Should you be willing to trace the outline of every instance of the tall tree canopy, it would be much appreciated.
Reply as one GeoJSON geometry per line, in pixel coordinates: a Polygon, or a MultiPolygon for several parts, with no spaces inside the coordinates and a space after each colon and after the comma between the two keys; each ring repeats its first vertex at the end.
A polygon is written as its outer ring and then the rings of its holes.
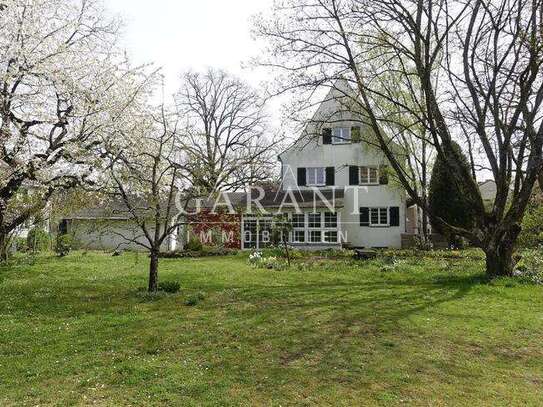
{"type": "Polygon", "coordinates": [[[521,222],[535,182],[543,166],[543,123],[541,115],[543,96],[543,0],[382,0],[286,0],[276,3],[270,14],[258,17],[255,24],[256,35],[268,41],[270,51],[257,62],[277,71],[279,91],[295,90],[303,103],[319,86],[333,87],[339,77],[346,79],[357,93],[352,102],[371,129],[377,144],[386,156],[400,181],[412,199],[422,206],[427,206],[418,190],[416,182],[395,155],[391,142],[414,126],[422,126],[452,179],[464,186],[477,219],[473,227],[460,227],[450,224],[438,214],[429,212],[433,223],[467,239],[486,252],[487,272],[491,276],[512,274],[514,246],[521,228],[521,222]],[[497,196],[491,208],[486,209],[474,175],[480,169],[490,170],[497,185],[497,196]],[[470,158],[471,169],[466,168],[453,146],[456,139],[470,158]],[[390,73],[394,73],[395,81],[390,81],[390,73]]]}
{"type": "Polygon", "coordinates": [[[194,185],[208,192],[219,190],[235,190],[253,183],[269,179],[275,163],[274,147],[277,143],[266,131],[267,118],[264,112],[264,102],[257,92],[241,80],[221,70],[210,69],[203,73],[189,72],[184,75],[182,84],[176,98],[180,118],[187,123],[186,136],[182,142],[182,148],[187,156],[187,161],[191,162],[190,174],[194,185]]]}

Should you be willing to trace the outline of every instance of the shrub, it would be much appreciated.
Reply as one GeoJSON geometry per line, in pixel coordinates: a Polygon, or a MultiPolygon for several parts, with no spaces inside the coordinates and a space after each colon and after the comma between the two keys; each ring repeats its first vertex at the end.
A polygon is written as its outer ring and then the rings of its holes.
{"type": "Polygon", "coordinates": [[[203,247],[203,246],[200,240],[196,238],[192,237],[186,244],[185,246],[185,250],[188,251],[194,251],[199,252],[197,251],[202,251],[203,247]]]}
{"type": "Polygon", "coordinates": [[[176,281],[166,281],[162,282],[159,282],[158,287],[159,290],[162,291],[169,293],[176,293],[180,291],[180,283],[176,281]]]}
{"type": "Polygon", "coordinates": [[[24,252],[28,251],[28,248],[27,239],[22,237],[17,237],[16,239],[15,237],[14,243],[16,251],[20,252],[24,252]]]}
{"type": "Polygon", "coordinates": [[[250,254],[248,259],[248,263],[252,265],[256,265],[261,261],[262,257],[262,253],[257,251],[250,254]]]}
{"type": "Polygon", "coordinates": [[[205,256],[220,256],[233,255],[237,254],[237,251],[232,249],[225,248],[224,246],[203,246],[201,250],[202,255],[205,256]]]}
{"type": "Polygon", "coordinates": [[[264,257],[261,252],[254,252],[249,256],[248,261],[249,264],[256,268],[270,269],[277,270],[283,270],[287,268],[287,264],[282,260],[277,257],[272,256],[270,257],[264,257]]]}
{"type": "Polygon", "coordinates": [[[26,244],[28,249],[33,252],[38,252],[45,251],[49,249],[50,242],[51,240],[49,235],[43,228],[39,227],[33,227],[29,232],[27,236],[26,244]]]}
{"type": "Polygon", "coordinates": [[[159,256],[162,258],[172,258],[170,259],[179,258],[192,258],[210,256],[218,256],[237,255],[238,251],[237,250],[220,247],[203,247],[201,251],[183,250],[178,250],[166,252],[161,252],[159,256]]]}
{"type": "MultiPolygon", "coordinates": [[[[286,258],[286,253],[284,245],[280,244],[279,246],[274,246],[263,249],[261,252],[264,257],[275,257],[286,258]]],[[[290,259],[298,259],[304,256],[305,253],[298,249],[289,245],[288,247],[290,259]]]]}
{"type": "Polygon", "coordinates": [[[514,275],[527,282],[535,284],[543,284],[543,254],[541,253],[541,249],[534,249],[523,252],[522,257],[515,267],[514,275]]]}
{"type": "Polygon", "coordinates": [[[352,250],[341,248],[327,248],[329,249],[320,250],[312,253],[315,255],[328,258],[351,258],[355,252],[352,250]]]}
{"type": "Polygon", "coordinates": [[[415,235],[414,238],[414,248],[417,250],[424,251],[428,251],[434,249],[434,245],[431,239],[430,238],[426,239],[421,235],[415,235]]]}
{"type": "Polygon", "coordinates": [[[188,306],[195,306],[205,298],[204,294],[200,292],[197,293],[192,295],[188,297],[185,301],[185,305],[188,306]]]}
{"type": "Polygon", "coordinates": [[[279,260],[277,257],[267,257],[262,259],[259,266],[266,269],[273,270],[284,270],[287,266],[284,261],[279,260]]]}
{"type": "Polygon", "coordinates": [[[65,256],[71,251],[72,247],[73,240],[71,236],[67,235],[57,235],[54,250],[56,254],[60,257],[64,257],[65,256]]]}
{"type": "Polygon", "coordinates": [[[543,204],[532,200],[529,205],[522,222],[522,230],[519,236],[518,241],[519,246],[526,248],[534,248],[543,245],[543,204]]]}

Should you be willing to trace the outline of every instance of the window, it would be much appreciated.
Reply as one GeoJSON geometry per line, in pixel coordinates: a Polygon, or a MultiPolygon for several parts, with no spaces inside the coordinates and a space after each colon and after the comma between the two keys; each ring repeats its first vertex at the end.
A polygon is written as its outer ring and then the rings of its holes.
{"type": "Polygon", "coordinates": [[[304,243],[305,241],[305,231],[301,230],[297,230],[293,231],[293,242],[296,243],[304,243]]]}
{"type": "Polygon", "coordinates": [[[324,243],[337,244],[340,238],[339,226],[340,222],[340,215],[336,213],[323,211],[318,213],[291,214],[292,223],[291,242],[297,244],[322,244],[324,243]]]}
{"type": "Polygon", "coordinates": [[[373,226],[388,226],[388,208],[369,208],[370,214],[370,225],[373,226]]]}
{"type": "Polygon", "coordinates": [[[324,232],[324,241],[327,243],[337,243],[338,239],[338,235],[337,231],[328,231],[324,232]]]}
{"type": "Polygon", "coordinates": [[[306,177],[307,185],[310,186],[320,186],[325,185],[326,181],[325,172],[325,168],[323,167],[314,167],[310,168],[306,168],[306,177]]]}
{"type": "Polygon", "coordinates": [[[257,234],[258,226],[258,221],[255,219],[243,219],[243,239],[244,243],[243,248],[257,248],[258,244],[258,238],[257,234]]]}
{"type": "Polygon", "coordinates": [[[309,242],[312,243],[321,243],[322,241],[322,233],[319,229],[318,231],[310,231],[309,234],[309,242]]]}
{"type": "Polygon", "coordinates": [[[304,228],[305,226],[305,215],[303,214],[293,214],[292,217],[292,227],[295,228],[304,228]]]}
{"type": "Polygon", "coordinates": [[[337,228],[337,213],[327,212],[324,214],[324,218],[325,228],[337,228]]]}
{"type": "Polygon", "coordinates": [[[335,144],[350,143],[351,141],[351,128],[347,127],[339,127],[337,128],[333,128],[332,131],[332,143],[335,144]]]}
{"type": "Polygon", "coordinates": [[[360,184],[379,184],[379,171],[377,167],[360,167],[360,184]]]}
{"type": "Polygon", "coordinates": [[[308,214],[308,227],[311,228],[320,228],[321,226],[321,214],[319,213],[312,213],[308,214]]]}

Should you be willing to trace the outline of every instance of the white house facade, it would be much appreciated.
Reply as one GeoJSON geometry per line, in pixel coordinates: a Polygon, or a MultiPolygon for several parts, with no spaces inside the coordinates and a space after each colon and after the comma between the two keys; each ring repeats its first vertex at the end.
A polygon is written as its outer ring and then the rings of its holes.
{"type": "MultiPolygon", "coordinates": [[[[267,209],[288,201],[282,198],[291,190],[310,199],[302,199],[301,209],[283,204],[281,211],[287,212],[292,224],[289,240],[292,245],[307,248],[339,247],[344,246],[359,248],[399,248],[402,244],[402,235],[410,231],[406,229],[407,203],[405,191],[389,180],[389,169],[387,161],[379,150],[367,142],[370,130],[351,114],[343,110],[342,91],[333,88],[320,106],[300,139],[280,155],[282,182],[279,197],[267,204],[267,209]],[[331,204],[319,195],[324,195],[335,198],[331,204]]],[[[258,248],[264,245],[255,235],[268,228],[266,220],[260,220],[246,213],[243,217],[242,236],[243,248],[258,248]]]]}

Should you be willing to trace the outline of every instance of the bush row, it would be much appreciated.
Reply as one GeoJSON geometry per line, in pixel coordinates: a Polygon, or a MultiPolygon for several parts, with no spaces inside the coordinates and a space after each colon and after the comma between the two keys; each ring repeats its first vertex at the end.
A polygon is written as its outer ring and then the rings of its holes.
{"type": "Polygon", "coordinates": [[[17,251],[21,252],[38,253],[50,250],[52,249],[58,256],[66,256],[74,247],[75,241],[71,235],[58,235],[54,238],[41,227],[33,227],[28,233],[27,238],[16,238],[14,243],[17,251]]]}

